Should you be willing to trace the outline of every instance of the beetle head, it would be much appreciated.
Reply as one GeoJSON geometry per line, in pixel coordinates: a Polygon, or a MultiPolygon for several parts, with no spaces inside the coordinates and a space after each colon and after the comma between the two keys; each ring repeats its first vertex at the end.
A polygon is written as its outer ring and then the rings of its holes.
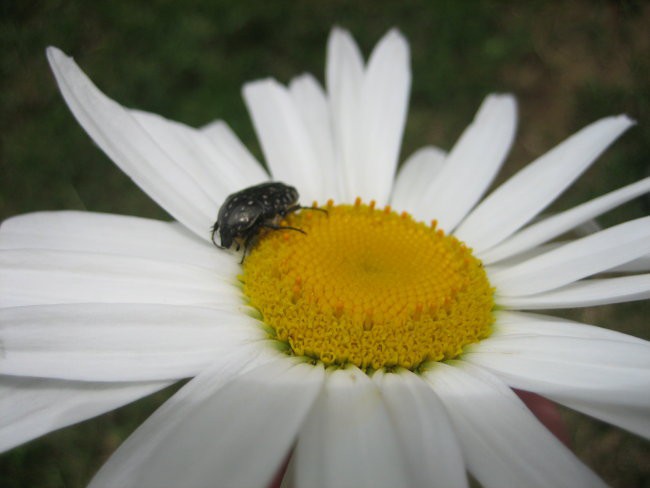
{"type": "Polygon", "coordinates": [[[233,236],[231,232],[230,232],[225,229],[221,229],[219,233],[220,239],[220,244],[217,244],[219,248],[225,249],[229,249],[232,245],[234,236],[233,236]]]}

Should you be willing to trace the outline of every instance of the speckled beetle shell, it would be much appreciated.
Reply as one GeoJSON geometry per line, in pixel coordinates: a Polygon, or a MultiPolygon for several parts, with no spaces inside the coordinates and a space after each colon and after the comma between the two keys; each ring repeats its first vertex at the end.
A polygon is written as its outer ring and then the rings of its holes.
{"type": "Polygon", "coordinates": [[[235,243],[239,251],[240,245],[236,240],[244,240],[245,251],[252,240],[259,232],[262,227],[291,229],[301,231],[290,227],[278,227],[275,222],[289,213],[302,208],[297,203],[300,196],[294,187],[278,182],[268,182],[247,188],[228,196],[219,210],[217,220],[212,229],[212,239],[219,247],[229,249],[235,243]],[[220,245],[214,241],[214,235],[219,230],[220,245]]]}

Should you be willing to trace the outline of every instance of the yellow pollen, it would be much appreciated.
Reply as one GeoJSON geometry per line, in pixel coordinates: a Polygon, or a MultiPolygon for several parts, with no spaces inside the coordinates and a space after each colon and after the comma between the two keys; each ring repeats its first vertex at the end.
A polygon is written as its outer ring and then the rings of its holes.
{"type": "Polygon", "coordinates": [[[407,212],[395,213],[390,206],[376,209],[374,200],[367,206],[358,197],[353,205],[335,205],[330,199],[324,208],[327,212],[308,210],[290,214],[279,225],[301,228],[306,234],[290,230],[265,231],[246,259],[242,277],[244,293],[273,331],[276,339],[288,344],[293,354],[317,359],[328,365],[344,365],[351,363],[365,370],[387,367],[403,367],[415,371],[423,362],[447,360],[458,356],[465,346],[490,336],[493,319],[493,291],[481,263],[462,242],[438,229],[434,219],[430,226],[417,222],[407,212]]]}

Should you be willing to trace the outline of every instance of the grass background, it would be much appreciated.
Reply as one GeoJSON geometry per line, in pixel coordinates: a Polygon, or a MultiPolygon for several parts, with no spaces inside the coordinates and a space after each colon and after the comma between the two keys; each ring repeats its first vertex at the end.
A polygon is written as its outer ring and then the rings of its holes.
{"type": "MultiPolygon", "coordinates": [[[[106,94],[128,106],[144,109],[197,126],[223,117],[261,160],[261,152],[239,92],[242,82],[270,75],[284,82],[306,70],[322,79],[325,44],[330,27],[336,23],[351,30],[366,54],[389,27],[398,26],[411,43],[414,78],[402,158],[426,143],[449,149],[489,91],[516,93],[520,106],[520,126],[516,143],[499,182],[564,138],[598,117],[625,112],[639,121],[552,209],[562,209],[649,175],[650,117],[650,6],[642,1],[502,2],[468,1],[310,1],[298,3],[280,0],[255,3],[205,0],[136,2],[125,0],[85,2],[10,0],[0,4],[0,84],[0,219],[35,210],[76,209],[169,218],[103,155],[77,125],[59,95],[44,56],[44,48],[52,43],[72,56],[106,94]]],[[[74,427],[56,432],[0,456],[0,487],[83,487],[118,444],[172,392],[167,391],[74,427]]],[[[576,454],[615,487],[650,487],[650,445],[633,435],[565,410],[576,454]]],[[[648,302],[574,311],[570,317],[648,338],[648,302]]],[[[650,213],[650,199],[639,199],[601,218],[605,226],[650,213]]]]}

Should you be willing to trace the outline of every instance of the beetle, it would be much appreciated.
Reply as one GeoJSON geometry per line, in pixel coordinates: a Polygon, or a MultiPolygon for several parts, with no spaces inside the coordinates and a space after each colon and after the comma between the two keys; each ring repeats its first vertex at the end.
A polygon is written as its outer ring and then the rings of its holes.
{"type": "Polygon", "coordinates": [[[303,230],[295,227],[278,225],[277,221],[292,212],[302,209],[312,209],[326,212],[325,210],[313,207],[303,207],[298,204],[299,194],[295,188],[280,182],[267,182],[246,188],[228,196],[220,208],[217,220],[211,229],[211,239],[216,246],[223,249],[230,249],[235,242],[237,252],[240,248],[239,241],[244,240],[244,252],[240,264],[243,263],[247,251],[250,245],[263,227],[275,230],[293,230],[306,234],[303,230]],[[219,230],[220,244],[216,244],[215,237],[219,230]]]}

